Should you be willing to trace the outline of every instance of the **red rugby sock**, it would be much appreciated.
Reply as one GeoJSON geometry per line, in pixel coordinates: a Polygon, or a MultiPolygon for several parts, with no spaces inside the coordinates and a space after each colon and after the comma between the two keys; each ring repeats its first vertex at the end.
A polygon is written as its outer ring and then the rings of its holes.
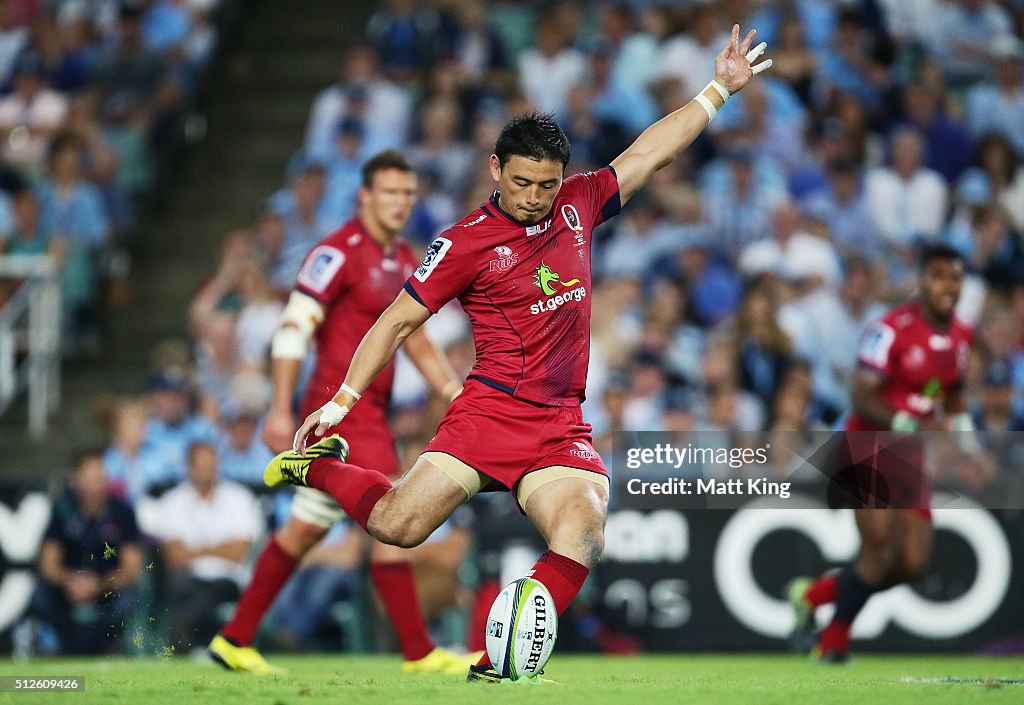
{"type": "Polygon", "coordinates": [[[271,537],[255,562],[252,579],[241,596],[231,620],[221,629],[220,634],[237,646],[248,646],[253,642],[261,620],[282,588],[296,568],[297,559],[289,555],[281,546],[275,537],[271,537]]]}
{"type": "MultiPolygon", "coordinates": [[[[532,569],[527,575],[543,584],[551,595],[554,601],[559,615],[563,614],[582,587],[590,572],[587,567],[569,558],[548,550],[541,557],[532,569]]],[[[486,651],[476,665],[491,667],[489,658],[486,651]]]]}
{"type": "Polygon", "coordinates": [[[312,462],[306,476],[306,483],[311,487],[328,493],[333,496],[345,513],[366,531],[368,519],[373,508],[384,494],[393,487],[385,475],[377,471],[346,463],[332,457],[321,457],[312,462]]]}
{"type": "Polygon", "coordinates": [[[374,585],[386,609],[398,636],[404,659],[408,661],[421,659],[431,652],[434,646],[421,612],[415,585],[412,564],[408,561],[388,561],[386,562],[371,562],[370,570],[374,585]]]}
{"type": "Polygon", "coordinates": [[[805,599],[812,607],[816,608],[822,605],[834,602],[836,600],[838,588],[838,573],[832,572],[821,576],[811,584],[805,595],[805,599]]]}
{"type": "Polygon", "coordinates": [[[838,652],[839,654],[844,655],[848,652],[850,636],[851,623],[838,619],[833,619],[825,628],[820,636],[818,645],[819,653],[823,654],[828,651],[838,652]]]}

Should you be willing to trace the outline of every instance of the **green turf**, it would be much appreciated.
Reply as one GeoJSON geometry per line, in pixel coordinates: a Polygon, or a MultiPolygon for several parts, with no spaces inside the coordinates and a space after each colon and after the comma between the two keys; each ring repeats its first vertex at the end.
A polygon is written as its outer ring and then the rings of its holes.
{"type": "Polygon", "coordinates": [[[1,675],[84,676],[88,682],[84,693],[46,694],[0,694],[0,703],[132,704],[205,705],[339,705],[388,704],[443,705],[551,702],[560,705],[698,703],[702,705],[834,703],[855,704],[1024,703],[1024,685],[925,683],[903,683],[902,678],[1024,679],[1024,661],[1017,659],[933,656],[858,655],[852,663],[842,667],[817,665],[803,658],[780,655],[702,655],[665,655],[624,658],[558,656],[548,664],[547,675],[561,682],[559,686],[492,686],[464,683],[458,678],[411,677],[400,674],[398,657],[317,656],[276,658],[272,661],[291,670],[286,678],[259,678],[226,672],[211,664],[176,658],[69,660],[42,660],[19,665],[7,661],[0,669],[1,675]]]}

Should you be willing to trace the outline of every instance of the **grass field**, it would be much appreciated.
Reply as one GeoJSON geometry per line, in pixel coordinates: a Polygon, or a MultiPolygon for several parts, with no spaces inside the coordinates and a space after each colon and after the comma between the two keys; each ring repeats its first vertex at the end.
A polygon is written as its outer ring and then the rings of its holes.
{"type": "Polygon", "coordinates": [[[408,677],[400,674],[397,657],[359,657],[324,655],[273,659],[291,670],[287,677],[262,679],[224,671],[213,665],[179,658],[68,660],[47,660],[18,664],[7,661],[0,669],[0,675],[53,676],[85,676],[86,692],[56,694],[0,693],[0,703],[70,703],[74,705],[112,704],[235,705],[356,705],[371,704],[460,705],[464,703],[556,703],[562,705],[689,703],[708,705],[747,703],[790,705],[839,703],[899,705],[906,704],[1024,703],[1024,685],[998,683],[996,679],[1024,679],[1024,660],[941,656],[860,655],[846,667],[822,666],[793,656],[712,654],[704,655],[665,655],[622,658],[557,656],[548,664],[547,675],[562,684],[557,686],[489,686],[465,683],[457,678],[408,677]],[[927,682],[923,679],[977,679],[981,682],[927,682]]]}

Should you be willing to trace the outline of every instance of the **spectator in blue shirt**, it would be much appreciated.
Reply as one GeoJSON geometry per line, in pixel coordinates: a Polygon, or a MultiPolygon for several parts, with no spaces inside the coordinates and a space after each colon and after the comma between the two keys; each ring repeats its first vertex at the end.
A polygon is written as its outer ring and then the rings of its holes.
{"type": "Polygon", "coordinates": [[[465,79],[471,84],[476,85],[483,83],[494,72],[509,68],[509,61],[500,35],[488,26],[483,0],[463,0],[452,7],[451,26],[442,38],[443,46],[442,53],[457,62],[465,79]]]}
{"type": "Polygon", "coordinates": [[[857,163],[848,159],[839,159],[828,165],[826,186],[811,193],[803,202],[802,209],[808,215],[826,224],[830,232],[832,243],[842,255],[858,255],[872,260],[882,244],[878,236],[878,227],[867,200],[863,185],[863,176],[857,163]]]}
{"type": "Polygon", "coordinates": [[[50,161],[51,178],[45,180],[39,190],[42,226],[55,239],[61,241],[63,262],[61,281],[65,312],[65,325],[71,346],[98,344],[98,279],[97,260],[107,244],[109,228],[102,192],[82,176],[82,147],[78,139],[65,134],[54,139],[50,161]]]}
{"type": "Polygon", "coordinates": [[[1011,359],[997,358],[988,363],[983,374],[981,391],[972,402],[970,411],[975,428],[980,431],[983,445],[994,457],[999,467],[1010,468],[1020,468],[1024,458],[1024,410],[1013,390],[1013,363],[1011,359]]]}
{"type": "Polygon", "coordinates": [[[148,50],[160,53],[166,53],[173,49],[182,45],[188,37],[191,21],[188,10],[181,0],[156,0],[142,19],[142,36],[144,45],[148,50]]]}
{"type": "Polygon", "coordinates": [[[641,277],[653,266],[658,259],[671,251],[675,243],[674,231],[667,227],[658,204],[649,197],[642,195],[632,200],[633,206],[618,225],[614,238],[603,247],[600,272],[607,277],[641,277]]]}
{"type": "Polygon", "coordinates": [[[191,396],[188,383],[184,375],[174,371],[159,371],[151,376],[146,386],[149,410],[149,417],[145,428],[144,445],[152,449],[162,462],[155,468],[146,468],[152,475],[144,479],[143,484],[146,491],[158,491],[180,482],[186,475],[188,449],[195,443],[202,441],[212,442],[217,435],[215,427],[203,417],[193,413],[190,408],[191,396]]]}
{"type": "Polygon", "coordinates": [[[32,190],[26,188],[9,197],[6,192],[0,191],[0,211],[5,228],[0,233],[0,252],[11,254],[37,255],[49,252],[60,258],[59,245],[52,240],[50,231],[46,229],[40,219],[38,199],[32,190]]]}
{"type": "Polygon", "coordinates": [[[414,77],[415,72],[435,59],[440,47],[440,17],[434,9],[416,7],[420,4],[410,0],[387,0],[385,8],[372,15],[366,27],[366,34],[376,50],[382,66],[394,79],[404,81],[414,77]]]}
{"type": "Polygon", "coordinates": [[[319,219],[327,225],[333,224],[335,228],[350,219],[355,214],[357,193],[361,183],[361,168],[367,156],[364,149],[364,123],[356,118],[347,117],[342,119],[337,126],[334,151],[325,158],[325,167],[326,177],[324,194],[319,209],[319,219]]]}
{"type": "Polygon", "coordinates": [[[737,147],[724,159],[717,160],[706,167],[702,174],[702,192],[710,235],[718,254],[724,259],[733,259],[744,245],[766,236],[770,231],[771,214],[774,208],[786,196],[783,172],[773,160],[763,157],[757,158],[749,148],[737,147]]]}
{"type": "Polygon", "coordinates": [[[133,505],[149,490],[153,478],[160,478],[163,471],[163,460],[159,455],[156,447],[145,443],[147,416],[145,403],[135,398],[119,402],[112,411],[110,426],[110,444],[103,453],[103,466],[113,493],[133,505]]]}
{"type": "Polygon", "coordinates": [[[933,34],[930,48],[951,80],[961,83],[978,79],[986,75],[989,70],[988,49],[994,38],[1012,33],[1012,25],[1010,17],[1006,10],[990,0],[958,0],[942,3],[936,9],[936,30],[933,34]]]}
{"type": "Polygon", "coordinates": [[[83,165],[82,145],[76,138],[66,135],[53,140],[50,162],[51,177],[44,182],[40,189],[40,195],[43,217],[56,236],[71,243],[80,243],[95,251],[107,243],[109,227],[102,194],[96,186],[84,178],[82,173],[83,165]]]}
{"type": "Polygon", "coordinates": [[[333,222],[332,217],[325,208],[326,198],[326,170],[319,161],[310,161],[302,166],[302,170],[293,178],[290,188],[280,191],[271,198],[270,207],[281,216],[284,227],[284,239],[278,257],[278,276],[287,276],[293,281],[310,249],[322,238],[341,223],[333,222]]]}
{"type": "Polygon", "coordinates": [[[817,51],[826,50],[837,24],[836,3],[829,0],[797,0],[791,3],[763,3],[751,18],[751,26],[758,28],[758,41],[767,41],[770,47],[778,44],[778,38],[781,30],[780,26],[785,18],[785,13],[795,11],[804,29],[809,47],[817,51]]]}
{"type": "Polygon", "coordinates": [[[950,183],[954,182],[970,164],[973,154],[971,136],[966,127],[949,116],[941,106],[942,95],[934,86],[921,82],[915,81],[908,84],[903,91],[904,118],[920,132],[925,142],[926,166],[938,172],[950,183]]]}
{"type": "Polygon", "coordinates": [[[968,127],[976,138],[990,132],[995,132],[1005,135],[1012,143],[1018,154],[1024,154],[1024,85],[1021,80],[1021,64],[1024,57],[1024,44],[1015,37],[1007,35],[993,40],[990,53],[995,63],[994,79],[978,84],[968,93],[967,100],[968,127]]]}
{"type": "Polygon", "coordinates": [[[638,135],[658,117],[656,103],[643,88],[624,82],[612,73],[612,58],[609,54],[610,46],[598,45],[590,56],[589,66],[592,91],[591,108],[599,120],[616,123],[629,135],[638,135]]]}
{"type": "Polygon", "coordinates": [[[217,449],[218,463],[221,475],[226,479],[263,490],[263,469],[274,455],[261,440],[260,411],[251,405],[232,399],[221,411],[222,432],[218,435],[217,449]]]}
{"type": "Polygon", "coordinates": [[[601,41],[601,48],[610,63],[614,82],[640,92],[644,90],[646,86],[659,77],[659,38],[647,32],[636,31],[636,23],[631,9],[626,2],[615,1],[602,3],[598,10],[601,41]]]}
{"type": "Polygon", "coordinates": [[[836,93],[846,93],[854,96],[871,111],[879,107],[883,93],[888,88],[889,80],[878,37],[866,30],[858,12],[852,9],[843,9],[840,14],[837,27],[829,47],[820,53],[820,60],[814,91],[818,105],[828,105],[836,93]]]}

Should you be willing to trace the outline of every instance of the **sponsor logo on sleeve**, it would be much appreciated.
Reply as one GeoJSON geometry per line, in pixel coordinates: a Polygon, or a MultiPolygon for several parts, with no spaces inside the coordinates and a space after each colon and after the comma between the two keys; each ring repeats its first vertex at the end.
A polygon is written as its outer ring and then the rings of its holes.
{"type": "Polygon", "coordinates": [[[869,328],[862,339],[858,353],[859,360],[877,368],[885,368],[888,363],[890,351],[895,339],[895,331],[889,326],[883,323],[877,323],[869,328]]]}
{"type": "Polygon", "coordinates": [[[330,246],[322,245],[315,248],[309,255],[297,276],[297,283],[306,288],[319,294],[324,292],[343,265],[346,259],[345,254],[336,248],[330,246]]]}
{"type": "Polygon", "coordinates": [[[424,282],[442,260],[453,243],[449,239],[442,237],[437,237],[428,247],[425,256],[418,268],[413,275],[418,281],[424,282]]]}

